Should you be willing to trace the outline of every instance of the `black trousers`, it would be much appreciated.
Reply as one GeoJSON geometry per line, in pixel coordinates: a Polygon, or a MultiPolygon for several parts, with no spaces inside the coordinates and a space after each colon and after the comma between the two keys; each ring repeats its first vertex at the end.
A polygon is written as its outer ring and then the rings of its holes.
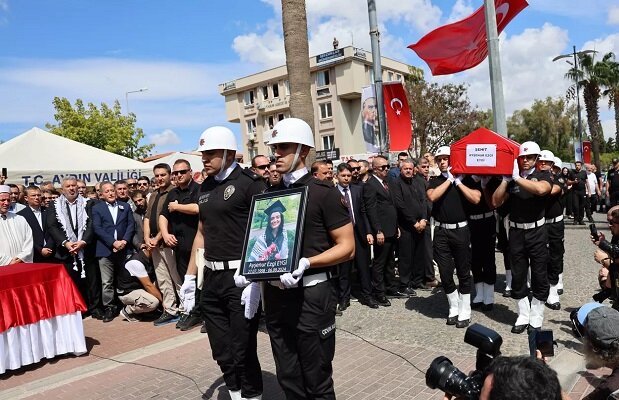
{"type": "Polygon", "coordinates": [[[494,249],[496,241],[496,218],[493,216],[479,220],[469,220],[471,248],[471,267],[474,283],[484,283],[494,285],[496,281],[496,270],[495,253],[494,249]]]}
{"type": "Polygon", "coordinates": [[[594,194],[588,197],[585,197],[585,210],[587,218],[590,219],[592,218],[592,211],[596,211],[596,206],[598,202],[598,198],[597,194],[594,194]]]}
{"type": "Polygon", "coordinates": [[[335,352],[336,281],[332,279],[312,286],[289,289],[280,289],[267,283],[264,288],[266,324],[270,339],[275,362],[278,381],[285,394],[287,400],[336,400],[332,376],[332,362],[335,352]]]}
{"type": "Polygon", "coordinates": [[[504,222],[505,218],[503,217],[499,217],[499,225],[497,237],[497,249],[502,253],[504,262],[505,270],[511,270],[509,255],[509,244],[507,236],[507,233],[504,222]]]}
{"type": "Polygon", "coordinates": [[[573,200],[574,194],[573,189],[570,189],[565,191],[565,211],[566,215],[571,216],[573,216],[574,208],[573,204],[573,200]]]}
{"type": "Polygon", "coordinates": [[[436,280],[434,267],[433,262],[433,247],[432,238],[431,227],[428,222],[426,229],[424,230],[422,240],[425,247],[424,258],[424,267],[425,281],[429,282],[436,280]]]}
{"type": "Polygon", "coordinates": [[[385,238],[383,245],[378,245],[375,241],[374,246],[374,259],[371,271],[372,281],[372,291],[375,296],[384,296],[386,291],[397,291],[399,288],[399,282],[396,278],[395,273],[395,263],[394,256],[395,244],[397,240],[395,237],[385,238]]]}
{"type": "Polygon", "coordinates": [[[350,300],[351,292],[351,273],[353,265],[353,260],[350,260],[343,263],[339,264],[338,280],[339,287],[338,288],[338,302],[342,303],[350,300]]]}
{"type": "Polygon", "coordinates": [[[399,269],[400,287],[404,288],[409,287],[419,287],[423,285],[427,279],[427,257],[426,244],[424,240],[425,231],[420,233],[415,230],[411,230],[400,227],[399,250],[399,269]]]}
{"type": "MultiPolygon", "coordinates": [[[[355,256],[353,260],[353,264],[359,278],[361,291],[360,295],[366,298],[370,297],[372,292],[372,281],[370,265],[370,246],[367,242],[367,238],[359,233],[355,229],[355,256]]],[[[350,281],[347,282],[350,286],[350,281]]],[[[341,282],[339,287],[342,287],[341,282]]]]}
{"type": "Polygon", "coordinates": [[[574,220],[578,222],[583,221],[585,209],[586,196],[585,192],[581,192],[573,191],[573,204],[574,220]]]}
{"type": "Polygon", "coordinates": [[[527,296],[527,279],[528,269],[531,268],[531,290],[534,297],[542,302],[546,302],[549,292],[549,287],[547,271],[548,255],[548,242],[547,227],[545,225],[532,229],[520,229],[511,227],[509,233],[509,242],[512,276],[512,298],[518,300],[527,296]]]}
{"type": "Polygon", "coordinates": [[[548,251],[549,255],[548,260],[548,266],[547,270],[548,280],[550,285],[556,285],[559,280],[559,276],[563,271],[564,251],[565,253],[564,244],[564,220],[550,224],[547,224],[548,246],[548,251]]]}
{"type": "Polygon", "coordinates": [[[456,286],[453,277],[455,268],[458,277],[460,294],[470,294],[472,283],[470,267],[471,263],[470,240],[470,232],[468,226],[455,229],[447,229],[436,226],[434,233],[434,259],[438,265],[442,283],[446,294],[450,294],[456,290],[456,286]]]}
{"type": "Polygon", "coordinates": [[[205,321],[213,358],[218,364],[223,374],[224,380],[228,389],[234,391],[241,390],[242,397],[254,397],[262,394],[263,388],[261,369],[257,354],[257,334],[260,315],[260,308],[252,320],[244,318],[244,307],[240,301],[243,288],[236,288],[233,277],[235,270],[215,271],[205,268],[203,288],[200,297],[200,307],[205,321]]]}

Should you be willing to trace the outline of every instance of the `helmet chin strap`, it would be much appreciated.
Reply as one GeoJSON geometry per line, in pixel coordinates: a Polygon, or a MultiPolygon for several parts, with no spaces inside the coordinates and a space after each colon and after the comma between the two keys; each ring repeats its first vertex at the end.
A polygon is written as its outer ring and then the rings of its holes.
{"type": "Polygon", "coordinates": [[[224,149],[223,156],[223,158],[221,166],[219,171],[217,175],[221,174],[226,168],[227,158],[227,154],[228,150],[226,149],[224,149]]]}
{"type": "Polygon", "coordinates": [[[296,169],[298,162],[300,153],[302,146],[303,145],[299,143],[298,145],[297,143],[297,148],[295,154],[295,156],[292,163],[290,168],[289,169],[286,173],[287,174],[291,173],[296,169]]]}

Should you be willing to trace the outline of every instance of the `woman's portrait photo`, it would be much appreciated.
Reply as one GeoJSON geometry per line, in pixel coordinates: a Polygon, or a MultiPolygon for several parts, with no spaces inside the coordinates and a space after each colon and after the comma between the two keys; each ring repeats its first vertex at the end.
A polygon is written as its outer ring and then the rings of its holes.
{"type": "Polygon", "coordinates": [[[249,256],[248,261],[263,261],[288,259],[288,235],[285,227],[285,218],[284,213],[286,209],[279,199],[263,211],[269,224],[264,228],[264,232],[257,237],[254,243],[249,256]]]}

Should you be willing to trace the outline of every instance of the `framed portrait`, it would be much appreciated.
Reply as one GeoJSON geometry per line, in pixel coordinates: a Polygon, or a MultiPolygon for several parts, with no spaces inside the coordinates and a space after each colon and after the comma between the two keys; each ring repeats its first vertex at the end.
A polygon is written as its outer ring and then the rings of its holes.
{"type": "Polygon", "coordinates": [[[294,271],[300,258],[300,253],[307,197],[307,187],[300,187],[276,192],[259,194],[253,196],[243,249],[241,272],[248,280],[268,280],[277,279],[281,274],[294,271]]]}

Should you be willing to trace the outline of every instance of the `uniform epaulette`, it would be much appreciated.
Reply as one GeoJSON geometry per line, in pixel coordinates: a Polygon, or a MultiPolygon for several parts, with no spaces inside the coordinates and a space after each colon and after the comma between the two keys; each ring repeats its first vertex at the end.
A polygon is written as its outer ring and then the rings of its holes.
{"type": "Polygon", "coordinates": [[[253,180],[255,181],[261,179],[262,177],[254,172],[248,168],[246,168],[242,170],[243,173],[248,176],[253,180]]]}

